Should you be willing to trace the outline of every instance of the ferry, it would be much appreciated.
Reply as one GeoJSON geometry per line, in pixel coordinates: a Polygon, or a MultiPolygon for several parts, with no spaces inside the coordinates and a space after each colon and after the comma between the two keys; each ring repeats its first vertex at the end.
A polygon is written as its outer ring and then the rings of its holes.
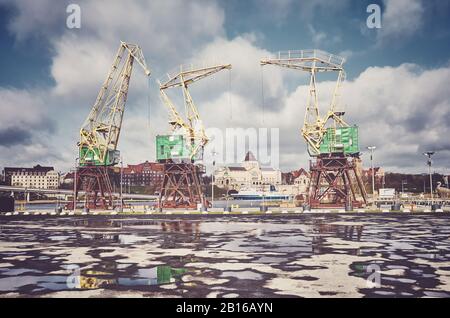
{"type": "Polygon", "coordinates": [[[275,201],[290,200],[291,198],[292,197],[288,194],[284,194],[276,191],[270,190],[272,191],[260,191],[252,189],[241,189],[238,193],[234,194],[231,194],[234,200],[238,200],[267,201],[275,201]]]}

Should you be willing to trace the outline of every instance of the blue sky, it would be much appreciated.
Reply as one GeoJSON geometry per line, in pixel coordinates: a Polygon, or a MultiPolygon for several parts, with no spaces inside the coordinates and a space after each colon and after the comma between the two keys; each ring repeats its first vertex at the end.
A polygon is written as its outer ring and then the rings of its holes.
{"type": "Polygon", "coordinates": [[[22,88],[29,86],[41,85],[42,81],[46,85],[51,85],[52,81],[49,72],[49,66],[51,62],[51,53],[48,46],[44,45],[39,41],[33,39],[24,43],[17,43],[15,35],[8,30],[8,23],[14,16],[14,11],[10,7],[0,6],[0,20],[1,62],[1,66],[4,71],[0,74],[0,85],[3,87],[9,87],[22,88]]]}
{"type": "MultiPolygon", "coordinates": [[[[377,1],[327,0],[305,1],[294,0],[162,1],[114,1],[0,0],[0,113],[0,166],[13,165],[51,164],[62,170],[68,170],[75,156],[78,129],[93,103],[120,40],[140,43],[153,72],[150,83],[135,69],[120,147],[128,164],[154,159],[154,134],[165,132],[167,112],[159,101],[155,80],[178,64],[202,59],[219,58],[233,63],[231,89],[227,83],[227,75],[218,75],[215,80],[195,88],[195,97],[207,126],[222,129],[229,127],[275,127],[280,129],[280,167],[285,170],[308,166],[308,157],[298,131],[302,124],[306,90],[306,77],[289,70],[264,70],[265,103],[262,107],[260,59],[279,50],[316,48],[346,57],[347,82],[343,93],[349,120],[361,128],[361,147],[376,143],[378,163],[391,171],[421,172],[425,169],[422,151],[431,147],[437,150],[436,167],[438,172],[448,173],[450,149],[448,121],[450,117],[450,95],[448,91],[450,48],[450,0],[389,0],[377,1]],[[81,29],[67,29],[65,8],[71,2],[81,6],[81,29]],[[366,7],[372,3],[379,4],[382,10],[382,29],[368,29],[366,7]],[[230,99],[233,106],[234,118],[230,117],[230,99]],[[238,116],[239,111],[256,120],[238,116]],[[217,107],[217,112],[208,111],[209,107],[217,107]]],[[[324,83],[324,93],[331,83],[324,83]]]]}
{"type": "MultiPolygon", "coordinates": [[[[369,4],[374,3],[385,9],[384,1],[365,0],[345,1],[338,7],[327,8],[326,1],[317,1],[316,7],[312,4],[307,9],[302,7],[302,1],[280,1],[278,13],[273,14],[267,9],[264,0],[229,0],[218,2],[225,14],[224,28],[228,37],[232,38],[247,33],[255,33],[258,37],[258,44],[270,51],[310,48],[315,48],[310,25],[317,32],[325,33],[331,40],[322,42],[321,48],[336,54],[347,51],[357,52],[346,68],[347,74],[351,79],[369,66],[393,66],[407,62],[414,63],[427,67],[439,67],[448,63],[450,48],[450,0],[434,0],[421,2],[424,9],[423,25],[417,33],[398,44],[389,42],[389,47],[375,47],[377,39],[377,30],[368,30],[365,35],[358,29],[364,27],[368,14],[365,10],[369,4]],[[302,11],[311,16],[307,18],[303,17],[302,11]],[[338,42],[332,40],[333,37],[339,37],[338,42]]],[[[0,75],[0,85],[21,88],[32,85],[54,85],[50,72],[53,52],[45,36],[27,38],[25,42],[18,42],[15,34],[8,30],[8,26],[17,14],[17,9],[12,5],[0,5],[1,66],[4,71],[0,75]]],[[[64,9],[66,5],[62,4],[59,8],[64,9]]]]}

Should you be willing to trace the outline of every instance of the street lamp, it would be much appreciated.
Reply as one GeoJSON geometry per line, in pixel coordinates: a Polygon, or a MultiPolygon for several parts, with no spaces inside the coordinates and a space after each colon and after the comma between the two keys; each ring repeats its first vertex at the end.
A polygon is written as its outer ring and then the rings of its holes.
{"type": "Polygon", "coordinates": [[[425,173],[420,174],[422,175],[423,179],[423,195],[425,195],[426,191],[426,178],[424,178],[428,175],[425,173]]]}
{"type": "Polygon", "coordinates": [[[229,202],[229,192],[227,188],[226,192],[227,193],[222,195],[225,197],[226,202],[226,206],[225,211],[228,211],[229,204],[228,200],[229,202]]]}
{"type": "Polygon", "coordinates": [[[429,152],[424,152],[423,154],[428,157],[428,162],[427,162],[429,170],[430,184],[430,191],[431,201],[431,205],[433,205],[433,193],[432,176],[431,168],[432,166],[432,156],[436,153],[433,151],[427,151],[429,152]]]}
{"type": "Polygon", "coordinates": [[[404,184],[407,184],[407,180],[403,180],[401,181],[402,189],[402,197],[404,194],[404,184]]]}
{"type": "Polygon", "coordinates": [[[372,181],[372,192],[373,200],[375,197],[375,175],[373,161],[373,157],[374,151],[376,148],[376,146],[368,146],[367,149],[370,150],[371,154],[370,158],[371,162],[372,181]]]}
{"type": "Polygon", "coordinates": [[[73,211],[74,213],[76,209],[77,197],[76,199],[77,189],[77,170],[79,158],[77,157],[75,160],[75,165],[74,178],[74,182],[73,199],[73,211]]]}
{"type": "Polygon", "coordinates": [[[120,208],[120,212],[123,212],[123,159],[121,156],[120,162],[121,166],[120,171],[120,208]]]}
{"type": "Polygon", "coordinates": [[[214,208],[214,183],[215,165],[215,157],[218,153],[214,150],[211,152],[213,159],[213,166],[212,170],[211,185],[211,196],[212,194],[211,201],[211,208],[214,208]]]}

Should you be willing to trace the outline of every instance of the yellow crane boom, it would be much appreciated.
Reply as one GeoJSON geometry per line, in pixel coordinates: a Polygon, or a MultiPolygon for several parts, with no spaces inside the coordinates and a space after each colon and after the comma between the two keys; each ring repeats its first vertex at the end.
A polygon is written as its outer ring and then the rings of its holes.
{"type": "Polygon", "coordinates": [[[231,64],[223,64],[199,68],[194,68],[193,66],[187,67],[180,66],[180,69],[173,75],[167,74],[167,80],[160,82],[160,91],[161,99],[168,109],[170,118],[168,123],[171,127],[172,133],[179,133],[185,137],[187,141],[189,160],[202,159],[204,146],[208,143],[209,140],[205,132],[204,126],[197,108],[188,89],[189,85],[223,70],[231,70],[231,64]],[[174,104],[167,95],[166,90],[171,88],[182,87],[185,110],[184,116],[178,111],[174,104]]]}
{"type": "Polygon", "coordinates": [[[105,80],[94,104],[88,116],[80,130],[80,140],[78,144],[80,165],[107,166],[117,164],[119,157],[119,153],[117,149],[129,86],[134,60],[143,68],[146,75],[150,76],[150,71],[147,66],[141,49],[138,45],[129,43],[121,42],[111,68],[105,80]]]}
{"type": "Polygon", "coordinates": [[[260,62],[262,66],[267,65],[273,65],[306,72],[310,73],[309,91],[303,125],[301,129],[301,133],[308,146],[308,151],[311,156],[317,156],[320,152],[320,144],[322,143],[323,137],[326,131],[326,125],[330,119],[334,121],[334,124],[343,127],[348,127],[348,125],[343,119],[344,112],[335,110],[338,103],[339,93],[342,83],[345,79],[345,72],[343,66],[345,59],[341,57],[318,50],[303,50],[299,51],[280,51],[275,58],[263,59],[260,62]],[[316,75],[322,72],[337,72],[338,76],[329,108],[325,116],[321,117],[320,112],[316,82],[316,75]]]}

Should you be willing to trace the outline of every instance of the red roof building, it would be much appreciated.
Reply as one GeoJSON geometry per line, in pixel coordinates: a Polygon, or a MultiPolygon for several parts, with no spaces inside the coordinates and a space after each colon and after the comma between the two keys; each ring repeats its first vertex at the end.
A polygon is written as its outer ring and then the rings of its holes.
{"type": "Polygon", "coordinates": [[[162,164],[150,162],[146,161],[146,162],[140,164],[134,165],[129,165],[123,169],[123,184],[130,186],[154,186],[161,183],[163,179],[163,166],[162,164]]]}

